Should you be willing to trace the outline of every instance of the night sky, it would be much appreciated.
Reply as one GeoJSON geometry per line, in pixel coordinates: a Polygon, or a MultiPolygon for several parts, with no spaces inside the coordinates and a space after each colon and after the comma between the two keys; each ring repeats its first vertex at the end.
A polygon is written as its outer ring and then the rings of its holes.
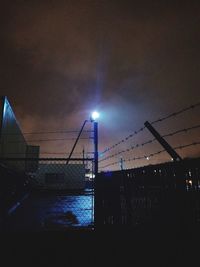
{"type": "MultiPolygon", "coordinates": [[[[23,132],[54,131],[80,129],[84,120],[88,118],[91,110],[96,109],[102,113],[99,123],[99,147],[101,151],[142,127],[145,121],[152,121],[171,113],[196,103],[200,100],[199,86],[200,82],[200,1],[115,1],[109,0],[41,1],[33,0],[31,1],[7,1],[1,3],[0,14],[1,26],[0,59],[0,94],[7,96],[14,110],[23,132]]],[[[181,115],[154,126],[163,134],[199,124],[200,108],[196,108],[181,115]]],[[[34,142],[41,144],[41,152],[69,152],[73,144],[70,140],[54,142],[34,142]]],[[[186,134],[178,135],[172,139],[167,139],[174,147],[197,141],[199,136],[199,128],[186,134]]],[[[130,140],[123,146],[118,146],[111,154],[121,150],[133,143],[140,143],[153,137],[147,131],[130,140]]],[[[127,157],[132,157],[147,154],[162,149],[158,144],[141,150],[131,152],[127,157]]],[[[199,145],[178,152],[184,157],[199,156],[199,145]]],[[[58,134],[54,136],[50,135],[25,135],[26,139],[57,138],[68,138],[69,135],[58,134]]],[[[169,160],[169,156],[163,154],[150,163],[169,160]]],[[[81,152],[83,146],[82,142],[76,152],[81,152]]],[[[135,163],[130,166],[144,165],[144,162],[135,163]]]]}

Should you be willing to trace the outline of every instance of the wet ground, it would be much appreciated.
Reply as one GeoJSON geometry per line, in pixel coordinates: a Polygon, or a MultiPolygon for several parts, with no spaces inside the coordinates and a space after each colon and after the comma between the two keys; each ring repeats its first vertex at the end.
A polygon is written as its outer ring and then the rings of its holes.
{"type": "Polygon", "coordinates": [[[81,194],[76,194],[70,195],[66,193],[44,192],[38,192],[32,193],[17,206],[15,210],[11,211],[6,220],[3,227],[3,231],[40,231],[57,230],[62,229],[62,230],[74,227],[81,228],[92,228],[93,224],[93,204],[94,200],[93,195],[93,189],[87,189],[81,194]]]}

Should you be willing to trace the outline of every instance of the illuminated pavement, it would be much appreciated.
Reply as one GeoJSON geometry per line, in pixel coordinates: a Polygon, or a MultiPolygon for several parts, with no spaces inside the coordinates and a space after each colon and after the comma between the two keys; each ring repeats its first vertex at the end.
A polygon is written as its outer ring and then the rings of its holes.
{"type": "Polygon", "coordinates": [[[83,195],[71,195],[51,193],[33,193],[26,199],[23,202],[16,210],[9,215],[6,221],[4,226],[4,230],[9,231],[39,231],[58,230],[62,230],[69,229],[69,227],[86,228],[92,228],[93,220],[93,194],[92,190],[86,190],[83,195]]]}

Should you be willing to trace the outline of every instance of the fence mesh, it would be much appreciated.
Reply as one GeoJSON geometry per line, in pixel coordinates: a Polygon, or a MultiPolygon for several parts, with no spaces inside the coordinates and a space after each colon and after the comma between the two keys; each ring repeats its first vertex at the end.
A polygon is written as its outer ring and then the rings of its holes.
{"type": "Polygon", "coordinates": [[[129,225],[134,226],[151,223],[162,223],[168,226],[186,226],[196,224],[200,222],[200,167],[199,169],[200,158],[196,159],[186,160],[177,163],[173,162],[156,165],[151,165],[135,169],[129,170],[109,172],[101,172],[97,178],[96,185],[96,213],[97,215],[96,222],[98,226],[118,225],[125,226],[129,225]]]}
{"type": "Polygon", "coordinates": [[[14,227],[16,230],[24,228],[32,230],[48,230],[67,229],[70,227],[85,227],[93,228],[94,224],[94,185],[93,160],[72,159],[67,163],[66,159],[50,159],[44,158],[42,159],[7,159],[1,160],[0,173],[1,171],[1,179],[3,184],[1,192],[1,197],[4,201],[1,212],[2,216],[8,211],[12,209],[12,205],[18,201],[25,193],[29,193],[30,197],[26,200],[26,204],[21,206],[12,216],[12,220],[7,222],[7,227],[10,231],[14,227]],[[23,213],[23,222],[20,217],[20,212],[23,213]],[[11,202],[11,196],[13,200],[11,202]],[[35,226],[33,223],[35,220],[35,226]]]}
{"type": "Polygon", "coordinates": [[[92,159],[85,160],[81,159],[71,159],[67,165],[65,159],[44,159],[8,159],[1,160],[0,167],[1,184],[0,195],[1,204],[0,208],[1,218],[9,214],[9,218],[6,222],[6,229],[10,230],[14,229],[19,230],[53,230],[77,228],[94,229],[94,221],[95,227],[111,225],[132,226],[155,222],[163,222],[168,225],[192,225],[200,222],[200,169],[199,167],[200,159],[185,160],[181,162],[172,162],[164,164],[152,165],[136,169],[101,173],[94,177],[94,163],[92,159]],[[13,213],[13,204],[20,203],[26,193],[31,194],[24,203],[13,213]]]}

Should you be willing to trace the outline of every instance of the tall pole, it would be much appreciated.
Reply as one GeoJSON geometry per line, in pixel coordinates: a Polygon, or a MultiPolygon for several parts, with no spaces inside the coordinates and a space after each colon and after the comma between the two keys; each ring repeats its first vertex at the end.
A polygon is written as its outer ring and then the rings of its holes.
{"type": "Polygon", "coordinates": [[[98,179],[97,180],[98,170],[98,123],[94,121],[93,120],[94,126],[94,177],[95,175],[94,184],[94,199],[94,222],[95,228],[97,225],[99,220],[98,219],[100,211],[99,204],[100,206],[99,199],[99,189],[97,185],[98,179]]]}
{"type": "Polygon", "coordinates": [[[66,164],[68,164],[72,154],[75,148],[81,134],[85,125],[88,120],[85,120],[78,135],[72,149],[68,158],[66,162],[66,164]]]}
{"type": "Polygon", "coordinates": [[[95,177],[97,176],[98,172],[98,124],[95,120],[94,123],[94,171],[95,177]]]}

